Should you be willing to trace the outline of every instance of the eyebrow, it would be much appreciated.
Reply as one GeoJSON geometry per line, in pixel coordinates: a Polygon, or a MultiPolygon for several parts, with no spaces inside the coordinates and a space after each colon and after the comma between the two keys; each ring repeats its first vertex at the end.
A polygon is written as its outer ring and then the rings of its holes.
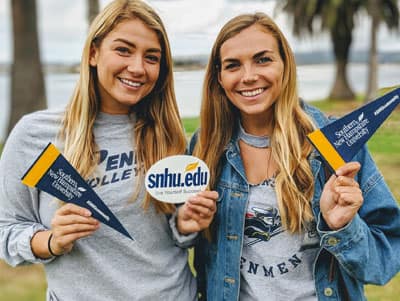
{"type": "MultiPolygon", "coordinates": [[[[253,55],[253,59],[256,59],[263,56],[264,55],[268,53],[273,53],[273,51],[271,50],[263,50],[261,51],[260,51],[253,55]]],[[[222,64],[226,63],[230,63],[239,61],[238,59],[232,58],[227,58],[222,61],[222,64]]]]}
{"type": "MultiPolygon", "coordinates": [[[[127,40],[120,38],[118,38],[113,41],[114,42],[121,42],[128,45],[129,46],[133,48],[136,48],[136,45],[133,43],[127,40]]],[[[157,53],[161,53],[161,49],[159,48],[150,48],[145,50],[147,51],[145,52],[157,53]]]]}
{"type": "Polygon", "coordinates": [[[264,50],[262,51],[261,51],[257,53],[254,55],[253,54],[253,59],[256,59],[263,56],[264,55],[270,53],[270,54],[274,52],[271,50],[264,50]]]}

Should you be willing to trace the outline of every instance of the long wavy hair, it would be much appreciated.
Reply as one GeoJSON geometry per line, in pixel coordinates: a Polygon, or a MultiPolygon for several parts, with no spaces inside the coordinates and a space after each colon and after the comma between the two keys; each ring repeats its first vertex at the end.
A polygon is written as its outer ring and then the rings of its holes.
{"type": "Polygon", "coordinates": [[[218,81],[218,75],[221,70],[221,60],[220,53],[221,47],[226,41],[252,25],[257,25],[276,39],[279,49],[280,56],[284,63],[282,90],[273,106],[273,113],[271,143],[272,156],[278,166],[278,173],[276,177],[276,190],[279,208],[283,225],[289,232],[300,232],[312,218],[311,201],[314,189],[312,170],[307,159],[313,148],[306,138],[306,134],[313,130],[314,126],[311,120],[301,107],[297,91],[295,58],[286,38],[272,19],[263,13],[239,15],[226,23],[219,33],[213,46],[206,70],[202,97],[200,129],[198,140],[194,150],[194,154],[205,161],[211,170],[210,187],[215,190],[221,170],[222,157],[227,146],[236,130],[240,114],[237,108],[233,106],[218,81]]]}
{"type": "MultiPolygon", "coordinates": [[[[153,90],[137,104],[132,107],[132,111],[136,114],[136,122],[134,128],[134,135],[136,144],[135,154],[140,176],[136,182],[133,199],[137,198],[142,187],[144,174],[152,164],[168,155],[185,153],[186,140],[180,118],[174,92],[171,50],[165,28],[160,18],[154,10],[141,0],[116,0],[107,5],[101,13],[93,20],[85,43],[81,60],[79,80],[64,115],[60,136],[64,142],[64,155],[80,173],[85,178],[92,174],[98,162],[98,148],[95,142],[93,131],[93,127],[100,108],[101,99],[97,90],[98,85],[97,70],[89,64],[91,47],[99,47],[105,37],[121,22],[132,19],[139,19],[157,34],[162,50],[159,77],[153,90]]],[[[148,207],[153,201],[158,212],[172,212],[174,206],[156,201],[147,193],[144,202],[144,209],[148,207]]]]}

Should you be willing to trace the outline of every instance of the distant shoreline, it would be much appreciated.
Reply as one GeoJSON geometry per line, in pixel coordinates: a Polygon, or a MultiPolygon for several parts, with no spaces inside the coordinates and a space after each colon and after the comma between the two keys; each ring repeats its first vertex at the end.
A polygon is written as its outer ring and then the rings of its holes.
{"type": "MultiPolygon", "coordinates": [[[[73,64],[57,63],[48,63],[44,65],[44,72],[47,74],[66,74],[64,73],[72,74],[79,73],[79,67],[80,67],[78,63],[73,64]]],[[[193,63],[178,63],[173,66],[174,71],[184,71],[201,70],[205,68],[206,64],[197,62],[193,63]]],[[[0,63],[0,74],[10,73],[11,69],[11,64],[0,63]]]]}
{"type": "MultiPolygon", "coordinates": [[[[329,51],[315,51],[311,52],[305,52],[295,53],[296,62],[298,66],[303,65],[331,64],[335,62],[332,55],[329,51]]],[[[206,67],[208,59],[208,55],[195,55],[193,56],[186,56],[174,57],[174,71],[183,71],[200,70],[206,67]]],[[[50,73],[54,74],[61,73],[79,73],[79,62],[74,63],[54,62],[49,62],[44,64],[44,69],[45,73],[50,73]]],[[[378,52],[378,60],[379,64],[400,64],[400,52],[394,51],[388,52],[378,52]]],[[[359,63],[366,64],[368,61],[368,51],[353,51],[351,53],[349,63],[359,63]]],[[[11,68],[11,63],[4,62],[0,62],[0,73],[8,73],[11,68]]]]}

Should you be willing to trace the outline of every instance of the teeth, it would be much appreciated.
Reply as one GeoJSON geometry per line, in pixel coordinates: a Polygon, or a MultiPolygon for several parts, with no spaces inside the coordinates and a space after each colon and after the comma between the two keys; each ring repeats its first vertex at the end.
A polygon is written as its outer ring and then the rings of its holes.
{"type": "Polygon", "coordinates": [[[123,83],[128,85],[132,87],[139,87],[143,84],[139,82],[134,82],[126,79],[122,79],[121,77],[120,81],[123,83]]]}
{"type": "Polygon", "coordinates": [[[263,88],[259,88],[251,91],[241,91],[240,94],[246,97],[252,97],[262,93],[264,90],[263,88]]]}

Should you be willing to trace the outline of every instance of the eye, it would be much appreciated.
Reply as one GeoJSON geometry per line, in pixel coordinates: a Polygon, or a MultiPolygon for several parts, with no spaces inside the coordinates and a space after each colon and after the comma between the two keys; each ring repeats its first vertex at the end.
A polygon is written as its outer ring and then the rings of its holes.
{"type": "Polygon", "coordinates": [[[262,57],[261,57],[257,59],[257,63],[262,64],[268,63],[269,62],[273,60],[269,57],[265,56],[264,56],[262,57]]]}
{"type": "Polygon", "coordinates": [[[150,61],[148,62],[155,64],[153,63],[158,63],[160,61],[160,57],[159,57],[155,55],[148,55],[145,57],[147,61],[150,61]]]}
{"type": "Polygon", "coordinates": [[[130,49],[126,47],[121,46],[116,48],[117,53],[123,56],[126,56],[130,54],[130,49]]]}
{"type": "Polygon", "coordinates": [[[239,67],[241,65],[237,62],[233,62],[228,64],[227,64],[223,66],[223,69],[226,70],[232,70],[239,67]]]}

